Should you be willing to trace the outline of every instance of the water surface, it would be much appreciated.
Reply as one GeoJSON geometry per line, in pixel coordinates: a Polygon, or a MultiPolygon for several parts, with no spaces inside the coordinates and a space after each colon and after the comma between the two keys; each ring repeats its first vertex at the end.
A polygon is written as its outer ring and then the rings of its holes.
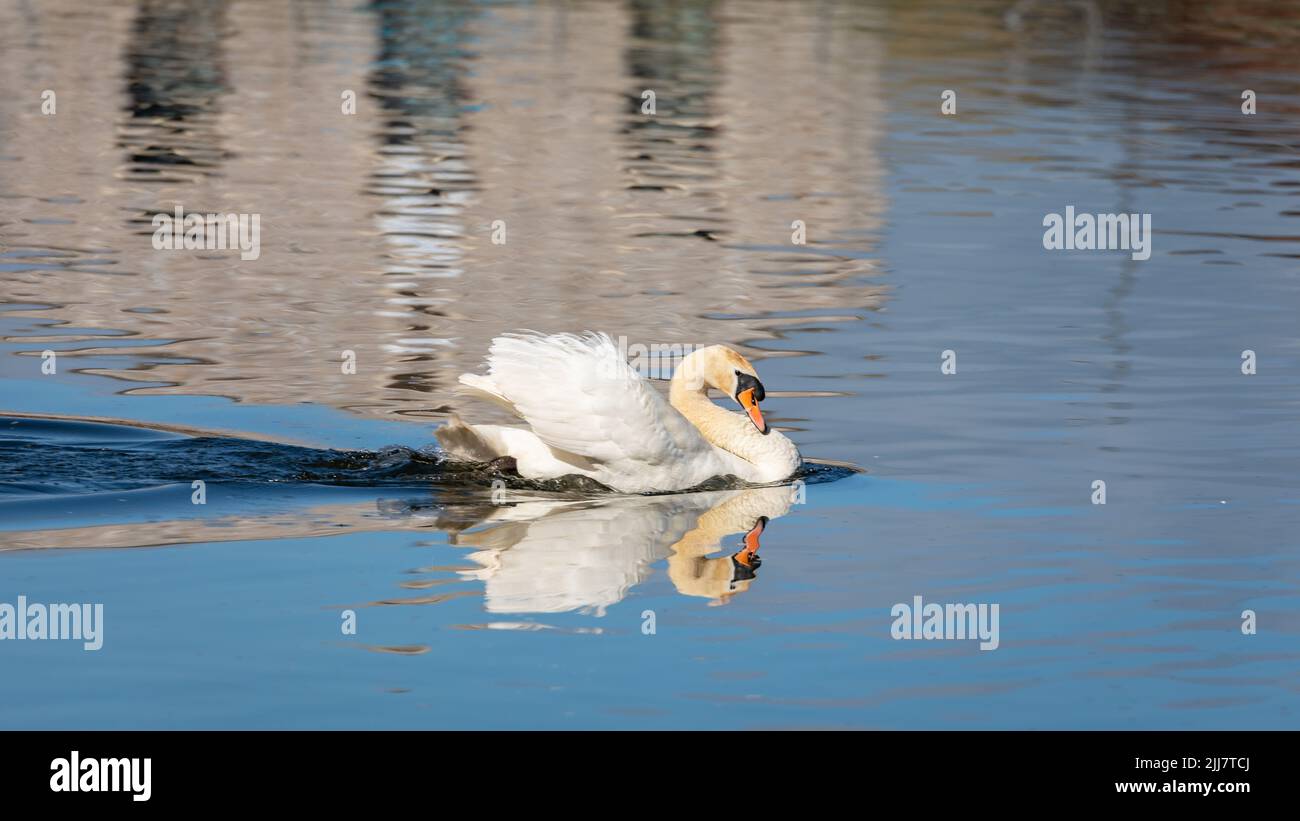
{"type": "Polygon", "coordinates": [[[55,2],[0,4],[0,599],[104,603],[106,643],[1,642],[0,727],[621,727],[1298,728],[1300,456],[1298,29],[1288,4],[703,2],[533,3],[55,2]],[[755,361],[769,395],[767,414],[810,457],[866,470],[810,466],[803,485],[634,498],[521,486],[443,464],[431,434],[450,415],[501,420],[452,391],[457,374],[477,368],[493,335],[525,326],[544,331],[604,330],[633,344],[731,344],[755,361]],[[1043,215],[1076,210],[1153,214],[1153,255],[1043,251],[1043,215]],[[261,214],[261,255],[153,250],[151,217],[175,209],[261,214]],[[1000,604],[1000,645],[890,639],[892,605],[923,600],[1000,604]],[[768,517],[756,570],[731,559],[758,517],[768,517]],[[942,90],[957,92],[957,115],[940,114],[942,90]],[[1241,90],[1257,92],[1258,114],[1242,115],[1241,90]],[[57,92],[57,114],[40,113],[43,90],[57,92]],[[1241,633],[1245,609],[1258,616],[1258,634],[1241,633]],[[957,373],[940,373],[942,352],[956,353],[957,373]],[[1241,373],[1243,350],[1256,353],[1257,373],[1241,373]],[[1094,481],[1106,481],[1106,505],[1092,505],[1094,481]]]}

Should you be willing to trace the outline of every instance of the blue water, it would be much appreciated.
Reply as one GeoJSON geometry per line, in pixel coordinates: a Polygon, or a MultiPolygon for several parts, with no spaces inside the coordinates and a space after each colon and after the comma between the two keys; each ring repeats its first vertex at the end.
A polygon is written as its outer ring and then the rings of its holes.
{"type": "Polygon", "coordinates": [[[1300,306],[1297,52],[1269,4],[1226,12],[1209,3],[1146,11],[1140,5],[961,3],[550,4],[324,3],[305,21],[289,6],[104,4],[89,43],[74,3],[54,2],[0,12],[0,549],[0,601],[103,603],[104,642],[0,640],[0,727],[692,728],[1299,728],[1300,306]],[[456,374],[478,368],[492,335],[519,328],[606,331],[635,343],[732,344],[754,361],[768,392],[765,411],[810,460],[796,485],[639,497],[519,481],[502,468],[448,465],[431,435],[448,418],[501,419],[453,390],[456,374]],[[180,203],[195,210],[262,213],[263,253],[154,251],[148,217],[180,203]],[[1152,214],[1153,255],[1043,250],[1043,216],[1065,210],[1152,214]],[[999,643],[891,639],[891,607],[923,601],[999,605],[999,643]],[[756,569],[732,559],[760,515],[767,517],[756,569]],[[51,86],[61,95],[53,118],[28,104],[51,86]],[[358,91],[356,116],[339,113],[340,88],[358,91]],[[957,115],[940,114],[941,90],[957,91],[957,115]],[[807,223],[808,246],[790,244],[794,219],[807,223]],[[1258,92],[1257,114],[1240,112],[1243,88],[1258,92]],[[658,114],[642,115],[642,90],[656,90],[658,114]],[[489,241],[495,219],[510,226],[505,246],[489,241]]]}

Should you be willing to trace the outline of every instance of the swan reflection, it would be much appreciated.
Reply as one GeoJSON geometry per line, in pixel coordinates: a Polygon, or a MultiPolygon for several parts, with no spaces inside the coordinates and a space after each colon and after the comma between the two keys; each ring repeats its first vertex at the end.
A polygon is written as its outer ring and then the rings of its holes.
{"type": "Polygon", "coordinates": [[[523,499],[492,507],[443,509],[439,525],[451,531],[450,543],[472,549],[469,557],[478,567],[460,572],[463,577],[484,582],[485,609],[494,613],[557,613],[578,610],[603,616],[606,608],[621,601],[632,587],[651,577],[653,563],[666,558],[669,578],[680,594],[707,598],[719,605],[749,588],[760,562],[757,554],[760,534],[770,521],[785,515],[803,491],[800,484],[656,496],[624,496],[578,501],[523,499]],[[731,534],[746,534],[733,545],[723,543],[731,534]]]}

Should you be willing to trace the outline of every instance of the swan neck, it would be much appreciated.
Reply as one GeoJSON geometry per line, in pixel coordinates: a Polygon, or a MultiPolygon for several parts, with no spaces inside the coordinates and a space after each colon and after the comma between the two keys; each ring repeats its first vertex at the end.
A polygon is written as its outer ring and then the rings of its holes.
{"type": "Polygon", "coordinates": [[[747,430],[752,424],[747,418],[720,407],[709,399],[706,386],[701,383],[697,386],[674,380],[670,392],[670,402],[691,424],[695,426],[709,443],[748,461],[754,461],[757,455],[746,452],[747,430]]]}
{"type": "Polygon", "coordinates": [[[715,447],[750,465],[753,472],[740,478],[756,481],[773,481],[785,478],[798,469],[800,455],[791,441],[774,429],[767,436],[758,432],[746,415],[731,412],[715,404],[708,398],[706,386],[701,382],[693,382],[675,377],[670,388],[670,404],[697,428],[704,439],[715,447]]]}

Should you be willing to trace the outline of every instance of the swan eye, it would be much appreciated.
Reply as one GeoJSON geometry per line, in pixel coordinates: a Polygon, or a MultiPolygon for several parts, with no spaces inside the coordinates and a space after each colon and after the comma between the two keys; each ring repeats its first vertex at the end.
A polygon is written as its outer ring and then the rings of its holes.
{"type": "Polygon", "coordinates": [[[763,387],[756,377],[739,371],[735,371],[737,382],[736,396],[748,389],[754,390],[753,398],[757,402],[762,402],[765,397],[765,392],[763,387]]]}

